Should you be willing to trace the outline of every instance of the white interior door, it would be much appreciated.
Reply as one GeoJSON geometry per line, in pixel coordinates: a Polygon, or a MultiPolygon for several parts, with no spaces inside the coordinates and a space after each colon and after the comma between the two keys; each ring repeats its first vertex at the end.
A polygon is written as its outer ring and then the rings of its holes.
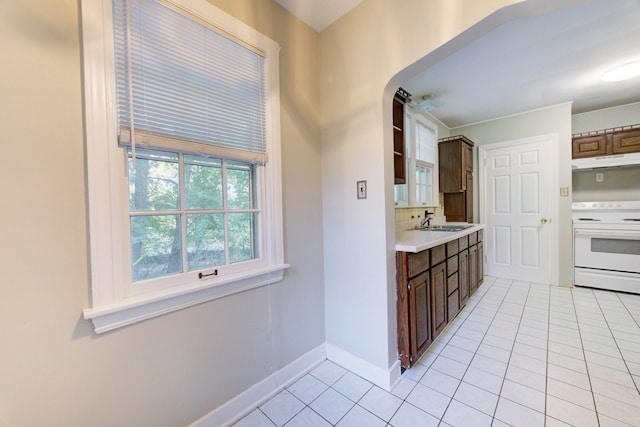
{"type": "Polygon", "coordinates": [[[487,225],[487,273],[492,276],[542,283],[550,283],[551,275],[551,260],[552,248],[551,244],[552,180],[551,150],[555,135],[546,136],[488,145],[480,147],[481,168],[484,172],[484,203],[485,221],[487,225]]]}

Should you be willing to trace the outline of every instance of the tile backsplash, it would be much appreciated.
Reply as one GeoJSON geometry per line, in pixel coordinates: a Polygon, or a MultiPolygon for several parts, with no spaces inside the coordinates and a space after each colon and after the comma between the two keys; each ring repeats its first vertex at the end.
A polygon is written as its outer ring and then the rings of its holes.
{"type": "Polygon", "coordinates": [[[443,208],[438,206],[439,207],[429,207],[407,208],[395,208],[395,223],[404,222],[416,220],[424,218],[424,211],[428,210],[435,213],[435,216],[440,216],[444,214],[443,208]]]}

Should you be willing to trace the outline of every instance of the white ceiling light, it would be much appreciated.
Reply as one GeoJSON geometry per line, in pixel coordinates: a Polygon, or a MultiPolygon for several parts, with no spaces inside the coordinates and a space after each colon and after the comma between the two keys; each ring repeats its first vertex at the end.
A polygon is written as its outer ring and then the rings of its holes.
{"type": "Polygon", "coordinates": [[[635,62],[631,62],[615,68],[605,73],[602,77],[603,81],[609,82],[613,82],[625,80],[640,76],[640,60],[635,62]]]}
{"type": "Polygon", "coordinates": [[[416,99],[412,99],[412,103],[409,105],[415,110],[427,112],[431,111],[439,107],[442,103],[435,101],[433,95],[427,94],[416,99]]]}

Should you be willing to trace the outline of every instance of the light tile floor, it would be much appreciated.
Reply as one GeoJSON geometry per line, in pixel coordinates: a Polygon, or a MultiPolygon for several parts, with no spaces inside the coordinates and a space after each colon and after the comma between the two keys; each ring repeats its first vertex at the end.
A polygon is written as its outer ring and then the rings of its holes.
{"type": "Polygon", "coordinates": [[[640,426],[640,296],[581,288],[568,289],[487,277],[484,283],[414,367],[405,372],[401,380],[390,393],[329,361],[324,362],[234,425],[237,427],[310,426],[398,427],[441,426],[640,426]]]}

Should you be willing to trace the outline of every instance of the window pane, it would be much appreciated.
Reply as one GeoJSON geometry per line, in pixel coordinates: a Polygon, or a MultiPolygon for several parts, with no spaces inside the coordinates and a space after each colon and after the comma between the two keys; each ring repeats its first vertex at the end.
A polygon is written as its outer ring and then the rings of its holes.
{"type": "Polygon", "coordinates": [[[407,184],[399,184],[394,186],[394,197],[395,203],[399,205],[406,204],[408,201],[408,199],[407,184]]]}
{"type": "Polygon", "coordinates": [[[193,156],[184,156],[186,209],[223,209],[222,196],[222,171],[220,159],[210,159],[205,157],[193,156]]]}
{"type": "Polygon", "coordinates": [[[193,215],[187,215],[186,227],[188,268],[192,270],[206,268],[225,264],[224,239],[224,214],[195,214],[193,215]]]}
{"type": "Polygon", "coordinates": [[[254,214],[246,213],[233,213],[229,215],[229,246],[230,262],[237,262],[255,258],[257,255],[255,248],[255,239],[254,235],[255,227],[255,218],[254,214]]]}
{"type": "Polygon", "coordinates": [[[253,185],[252,180],[252,174],[253,166],[249,164],[227,161],[227,196],[229,209],[247,209],[252,208],[252,189],[253,185]]]}
{"type": "Polygon", "coordinates": [[[423,204],[432,204],[432,168],[428,166],[424,165],[416,165],[416,202],[423,204]]]}
{"type": "Polygon", "coordinates": [[[140,149],[136,151],[135,166],[130,151],[129,155],[129,188],[130,210],[135,211],[168,210],[177,210],[179,205],[179,177],[178,154],[140,149]]]}
{"type": "Polygon", "coordinates": [[[155,216],[140,216],[131,218],[132,277],[134,281],[153,278],[182,272],[181,238],[180,229],[180,215],[157,215],[155,216]]]}

